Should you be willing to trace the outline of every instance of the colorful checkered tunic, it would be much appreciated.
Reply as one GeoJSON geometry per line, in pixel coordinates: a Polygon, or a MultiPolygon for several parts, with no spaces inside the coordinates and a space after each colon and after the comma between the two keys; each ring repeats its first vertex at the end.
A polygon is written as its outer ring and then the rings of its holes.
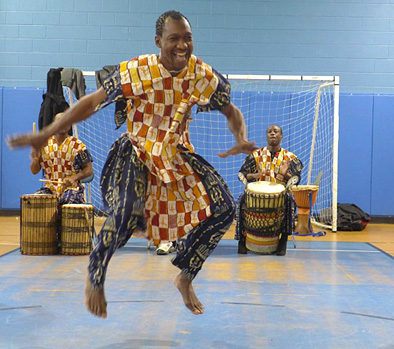
{"type": "MultiPolygon", "coordinates": [[[[81,165],[84,163],[91,161],[91,157],[84,143],[75,137],[69,136],[64,140],[62,144],[58,146],[54,136],[51,136],[41,150],[41,154],[39,159],[41,167],[47,180],[56,181],[65,179],[74,175],[83,169],[76,166],[76,162],[81,165]],[[78,161],[75,160],[78,156],[78,161]]],[[[66,189],[78,189],[78,184],[73,188],[66,187],[59,182],[58,184],[48,182],[44,185],[47,187],[55,194],[60,198],[66,189]]]]}
{"type": "Polygon", "coordinates": [[[189,118],[186,123],[185,128],[180,138],[180,144],[185,147],[192,153],[194,152],[194,147],[192,143],[191,142],[189,130],[189,125],[192,120],[193,119],[189,118]]]}
{"type": "Polygon", "coordinates": [[[120,64],[121,83],[124,97],[133,99],[133,105],[129,114],[131,121],[130,139],[137,148],[140,158],[151,172],[166,183],[173,182],[182,178],[192,172],[176,148],[179,142],[181,125],[185,121],[184,117],[188,110],[195,104],[208,104],[210,97],[216,89],[218,81],[211,68],[196,57],[192,55],[187,68],[177,76],[173,77],[163,66],[156,55],[145,55],[120,64]]]}
{"type": "MultiPolygon", "coordinates": [[[[259,181],[266,181],[278,183],[285,185],[287,181],[280,172],[280,166],[284,161],[291,160],[287,172],[298,178],[298,183],[301,178],[301,171],[303,167],[302,162],[292,153],[282,148],[274,154],[269,151],[266,146],[255,151],[250,155],[247,156],[238,174],[240,180],[246,185],[250,182],[259,181]],[[259,173],[268,169],[270,174],[267,176],[261,176],[257,179],[247,179],[247,175],[259,173]]],[[[273,240],[271,236],[265,240],[261,238],[260,242],[254,241],[253,243],[261,244],[259,247],[261,253],[275,253],[277,248],[282,252],[281,247],[286,246],[287,236],[291,235],[294,228],[295,206],[294,200],[291,194],[287,192],[284,207],[284,216],[280,228],[276,233],[283,234],[277,247],[277,240],[273,240]],[[261,247],[265,244],[265,248],[261,247]]],[[[245,192],[238,198],[236,220],[235,239],[245,241],[246,229],[244,225],[243,207],[245,200],[245,192]]],[[[262,231],[261,234],[268,234],[262,231]]],[[[255,238],[251,237],[252,241],[255,238]]]]}
{"type": "Polygon", "coordinates": [[[254,158],[255,162],[251,161],[252,166],[257,168],[251,170],[247,168],[251,162],[245,161],[245,165],[241,169],[239,173],[239,179],[245,183],[247,183],[246,174],[249,173],[254,173],[261,172],[264,170],[270,170],[270,175],[257,180],[268,181],[283,184],[286,182],[284,176],[280,172],[280,167],[283,161],[293,160],[297,157],[292,153],[284,149],[283,148],[273,156],[266,146],[254,151],[250,158],[254,158]]]}
{"type": "MultiPolygon", "coordinates": [[[[186,234],[194,227],[211,215],[209,198],[204,187],[199,178],[177,148],[178,144],[188,145],[189,141],[181,138],[187,122],[187,112],[194,105],[204,105],[210,103],[210,98],[218,86],[218,79],[210,67],[194,56],[190,58],[187,66],[178,76],[173,76],[164,68],[157,55],[152,54],[138,57],[120,64],[120,79],[123,98],[130,100],[128,117],[129,121],[129,137],[138,155],[148,170],[148,184],[145,207],[148,224],[148,236],[153,238],[156,244],[161,240],[174,240],[186,234]]],[[[119,95],[113,91],[119,89],[117,79],[110,79],[104,82],[103,86],[112,102],[119,100],[119,95]]]]}

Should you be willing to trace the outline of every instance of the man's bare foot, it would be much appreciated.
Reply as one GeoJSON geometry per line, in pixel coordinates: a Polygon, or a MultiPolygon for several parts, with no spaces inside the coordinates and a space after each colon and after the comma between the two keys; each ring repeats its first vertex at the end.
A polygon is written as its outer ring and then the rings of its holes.
{"type": "Polygon", "coordinates": [[[195,296],[194,290],[192,286],[192,281],[185,276],[181,271],[174,280],[174,284],[181,294],[184,302],[186,306],[192,313],[196,315],[203,314],[204,310],[204,306],[200,302],[196,295],[195,296]]]}
{"type": "Polygon", "coordinates": [[[86,280],[85,295],[85,304],[88,310],[94,315],[98,317],[105,318],[107,317],[107,304],[104,293],[104,289],[96,290],[92,287],[90,280],[88,275],[86,280]]]}

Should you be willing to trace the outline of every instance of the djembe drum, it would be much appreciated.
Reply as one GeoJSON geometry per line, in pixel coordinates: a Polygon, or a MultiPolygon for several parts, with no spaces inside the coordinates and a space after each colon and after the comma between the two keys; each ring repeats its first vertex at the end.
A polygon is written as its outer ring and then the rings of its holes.
{"type": "Polygon", "coordinates": [[[260,254],[271,254],[275,252],[278,247],[280,231],[279,229],[283,219],[285,200],[285,187],[281,184],[263,181],[259,181],[248,184],[245,190],[245,202],[242,211],[246,236],[245,243],[247,249],[260,254]]]}
{"type": "Polygon", "coordinates": [[[94,221],[94,207],[90,204],[66,204],[61,206],[61,244],[60,253],[66,255],[86,255],[91,252],[93,243],[94,221]]]}
{"type": "Polygon", "coordinates": [[[310,211],[315,203],[317,196],[319,187],[315,185],[300,185],[296,186],[292,186],[291,190],[294,196],[295,201],[298,208],[298,219],[295,231],[297,233],[300,235],[307,235],[311,233],[310,218],[310,211]]]}
{"type": "Polygon", "coordinates": [[[57,220],[57,211],[58,201],[56,195],[36,194],[26,195],[21,196],[20,201],[21,210],[20,217],[21,226],[20,241],[20,248],[21,254],[30,255],[52,255],[57,253],[58,245],[57,220]]]}

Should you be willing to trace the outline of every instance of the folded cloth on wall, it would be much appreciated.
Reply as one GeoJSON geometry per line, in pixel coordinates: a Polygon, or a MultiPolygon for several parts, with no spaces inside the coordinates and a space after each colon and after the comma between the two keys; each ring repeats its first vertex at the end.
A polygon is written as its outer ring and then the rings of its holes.
{"type": "Polygon", "coordinates": [[[61,72],[61,82],[63,86],[66,86],[70,88],[78,100],[86,94],[86,88],[85,79],[82,71],[74,68],[64,68],[61,72]]]}

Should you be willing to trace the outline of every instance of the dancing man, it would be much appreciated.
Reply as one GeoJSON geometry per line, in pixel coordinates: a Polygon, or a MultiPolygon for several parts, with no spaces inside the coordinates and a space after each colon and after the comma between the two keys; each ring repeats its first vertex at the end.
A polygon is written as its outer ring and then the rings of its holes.
{"type": "Polygon", "coordinates": [[[183,147],[180,138],[185,128],[188,112],[194,105],[204,106],[204,110],[219,110],[227,117],[229,128],[235,137],[236,145],[218,156],[224,157],[241,153],[250,154],[255,148],[254,143],[247,142],[246,129],[242,113],[230,100],[230,85],[219,73],[193,55],[193,37],[190,23],[184,15],[175,11],[168,11],[160,16],[156,23],[155,43],[161,54],[147,54],[122,63],[97,91],[83,98],[61,118],[38,133],[16,136],[7,141],[11,148],[32,145],[37,150],[48,137],[64,127],[83,120],[92,115],[98,106],[103,107],[112,102],[116,103],[116,123],[121,124],[128,117],[131,125],[128,133],[117,140],[110,150],[102,175],[101,184],[103,199],[109,215],[101,230],[98,243],[91,253],[85,292],[85,302],[89,311],[99,317],[107,317],[107,305],[104,293],[104,282],[109,261],[116,249],[125,245],[135,229],[142,231],[149,228],[154,233],[161,230],[184,230],[186,234],[177,244],[177,255],[171,262],[181,270],[173,282],[181,294],[186,307],[194,314],[202,314],[204,309],[194,292],[192,285],[193,280],[232,222],[235,214],[235,202],[226,185],[215,169],[200,156],[183,147]]]}

